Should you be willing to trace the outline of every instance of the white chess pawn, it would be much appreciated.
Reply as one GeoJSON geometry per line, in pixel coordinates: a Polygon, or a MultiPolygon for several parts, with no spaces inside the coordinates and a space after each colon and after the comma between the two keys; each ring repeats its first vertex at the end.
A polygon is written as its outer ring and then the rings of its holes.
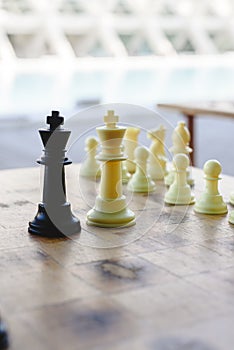
{"type": "MultiPolygon", "coordinates": [[[[192,150],[189,146],[190,138],[191,138],[190,133],[184,121],[179,121],[176,128],[174,130],[172,135],[172,139],[173,145],[170,149],[174,156],[179,153],[186,154],[188,157],[192,150]]],[[[168,175],[165,178],[165,183],[168,187],[169,186],[173,183],[174,177],[174,169],[172,168],[168,175]]],[[[191,177],[191,173],[189,169],[187,169],[187,181],[189,185],[193,185],[195,180],[191,177]]]]}
{"type": "Polygon", "coordinates": [[[169,189],[166,193],[164,199],[166,203],[176,205],[183,205],[192,204],[195,202],[193,194],[191,193],[191,189],[187,182],[187,169],[189,165],[189,159],[187,155],[178,153],[174,157],[173,162],[175,174],[174,175],[174,181],[172,185],[170,185],[169,189]]]}
{"type": "Polygon", "coordinates": [[[87,137],[85,141],[85,146],[86,144],[85,150],[87,153],[87,157],[83,164],[82,165],[80,171],[80,175],[84,177],[96,178],[101,176],[101,172],[100,163],[96,160],[96,156],[98,144],[98,140],[94,137],[87,137]]]}
{"type": "Polygon", "coordinates": [[[152,142],[150,148],[150,153],[147,168],[149,174],[153,180],[162,180],[167,173],[166,167],[167,161],[165,150],[164,141],[165,143],[165,134],[166,130],[164,126],[160,125],[157,129],[148,132],[147,137],[152,140],[152,142]]]}
{"type": "Polygon", "coordinates": [[[133,192],[138,192],[145,193],[154,191],[156,188],[156,186],[154,182],[151,178],[147,173],[147,161],[149,154],[149,152],[147,148],[143,146],[138,146],[135,150],[134,154],[136,166],[136,171],[132,176],[128,184],[127,189],[133,192]]]}
{"type": "Polygon", "coordinates": [[[203,168],[205,175],[206,187],[204,192],[201,196],[199,200],[197,200],[194,210],[199,213],[208,214],[223,214],[227,213],[227,206],[218,190],[218,182],[221,178],[220,179],[220,174],[222,170],[221,164],[216,160],[210,160],[205,163],[203,168]]]}

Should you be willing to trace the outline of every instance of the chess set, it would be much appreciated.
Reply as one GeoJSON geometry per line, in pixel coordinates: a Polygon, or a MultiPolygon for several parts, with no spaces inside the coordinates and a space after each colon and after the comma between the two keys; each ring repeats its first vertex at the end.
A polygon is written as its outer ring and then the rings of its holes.
{"type": "MultiPolygon", "coordinates": [[[[172,205],[191,205],[195,203],[194,210],[199,213],[208,214],[227,214],[227,206],[219,192],[218,185],[222,168],[218,160],[210,160],[205,163],[204,168],[206,187],[204,193],[196,202],[191,188],[194,184],[194,180],[191,176],[189,154],[193,151],[189,146],[190,134],[185,122],[180,121],[172,134],[173,147],[169,150],[174,154],[172,168],[168,171],[164,141],[166,131],[163,125],[156,129],[148,132],[148,137],[152,142],[150,148],[138,145],[139,128],[133,127],[127,128],[118,124],[119,117],[110,109],[104,117],[104,126],[96,128],[99,140],[95,137],[89,137],[85,140],[87,156],[80,170],[80,176],[95,180],[100,178],[100,188],[93,207],[87,214],[85,224],[105,228],[126,228],[136,224],[134,212],[128,207],[122,184],[127,184],[126,189],[131,192],[146,194],[155,192],[157,180],[163,180],[168,188],[164,198],[165,203],[172,205]],[[101,147],[101,151],[97,156],[97,148],[100,141],[101,147]]],[[[71,205],[67,202],[66,195],[65,166],[72,163],[65,155],[66,145],[71,132],[63,128],[64,118],[60,116],[58,111],[52,111],[52,115],[47,117],[48,129],[39,130],[44,147],[44,153],[38,163],[44,165],[43,196],[42,201],[39,205],[36,217],[29,224],[28,232],[32,234],[52,238],[69,236],[80,232],[81,228],[80,220],[74,216],[71,210],[71,205]]],[[[234,223],[232,211],[228,222],[234,223]]]]}
{"type": "MultiPolygon", "coordinates": [[[[211,217],[219,217],[234,225],[234,211],[231,211],[228,220],[224,216],[228,211],[228,207],[219,189],[218,184],[222,170],[221,165],[217,160],[208,160],[203,167],[205,187],[196,197],[194,190],[197,186],[201,187],[201,183],[197,184],[192,172],[189,155],[192,151],[189,145],[190,139],[189,131],[184,121],[179,121],[172,134],[172,146],[170,150],[173,155],[172,165],[167,158],[165,148],[165,140],[166,128],[162,125],[155,129],[148,131],[147,136],[151,143],[150,147],[140,146],[138,140],[140,129],[136,127],[126,127],[118,124],[120,118],[110,109],[104,117],[104,125],[97,127],[97,136],[89,136],[85,141],[86,160],[79,166],[79,181],[83,182],[83,192],[89,203],[80,210],[73,211],[71,205],[67,200],[67,189],[65,166],[71,164],[66,154],[66,146],[71,132],[63,127],[64,119],[57,111],[52,111],[52,115],[47,117],[48,128],[38,130],[44,147],[42,158],[37,161],[43,168],[43,178],[42,201],[38,205],[37,213],[33,220],[29,222],[28,231],[32,237],[38,237],[48,250],[47,243],[43,239],[51,241],[55,246],[58,240],[80,236],[81,247],[109,249],[110,258],[114,259],[114,251],[118,248],[141,239],[145,233],[152,229],[146,242],[150,241],[140,253],[146,256],[158,249],[158,240],[162,235],[155,239],[156,226],[162,227],[162,222],[168,217],[169,226],[174,225],[188,225],[187,231],[192,227],[202,223],[193,216],[189,220],[187,212],[207,216],[210,227],[214,227],[211,217]],[[101,151],[97,152],[100,145],[101,151]]],[[[106,258],[103,263],[108,271],[105,276],[110,276],[113,283],[113,276],[123,280],[127,286],[132,277],[124,276],[132,272],[131,268],[122,267],[113,261],[106,258]]],[[[7,329],[0,319],[0,350],[8,347],[7,329]]],[[[71,203],[76,202],[81,204],[81,198],[73,194],[71,203]]],[[[123,247],[123,252],[129,254],[130,248],[123,247]]],[[[230,197],[230,203],[234,204],[234,192],[230,197]]],[[[87,259],[85,255],[85,262],[92,263],[92,258],[87,259]]],[[[186,239],[190,240],[189,233],[185,232],[186,239]]],[[[137,252],[135,258],[140,260],[141,256],[137,252]]],[[[88,270],[87,276],[92,276],[93,272],[88,270]]],[[[177,236],[172,233],[170,239],[177,236]]],[[[27,208],[27,215],[31,214],[27,208]]]]}

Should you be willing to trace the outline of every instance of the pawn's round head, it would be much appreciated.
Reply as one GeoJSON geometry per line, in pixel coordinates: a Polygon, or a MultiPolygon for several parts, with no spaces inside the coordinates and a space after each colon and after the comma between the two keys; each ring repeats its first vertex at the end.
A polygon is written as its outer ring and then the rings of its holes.
{"type": "Polygon", "coordinates": [[[98,140],[94,137],[88,137],[85,141],[86,147],[91,150],[93,148],[97,147],[98,145],[98,140]]]}
{"type": "Polygon", "coordinates": [[[173,162],[176,169],[181,170],[186,170],[189,165],[189,157],[185,154],[179,153],[174,156],[173,162]]]}
{"type": "Polygon", "coordinates": [[[206,176],[210,178],[219,178],[219,176],[222,170],[221,164],[216,160],[208,160],[204,165],[203,169],[206,176]]]}
{"type": "Polygon", "coordinates": [[[146,160],[148,158],[149,152],[147,148],[143,146],[139,146],[135,149],[134,153],[135,159],[138,160],[146,160]]]}

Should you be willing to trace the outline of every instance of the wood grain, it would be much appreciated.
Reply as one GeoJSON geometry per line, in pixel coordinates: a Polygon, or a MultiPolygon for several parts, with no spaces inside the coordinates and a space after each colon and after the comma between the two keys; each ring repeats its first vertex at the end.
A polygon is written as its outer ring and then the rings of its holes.
{"type": "MultiPolygon", "coordinates": [[[[149,195],[132,195],[126,192],[130,208],[136,212],[137,225],[126,229],[104,229],[86,226],[85,219],[86,211],[94,204],[98,183],[79,178],[79,165],[73,165],[68,169],[67,178],[68,197],[74,212],[82,221],[82,230],[80,235],[65,239],[50,240],[30,236],[27,231],[28,221],[34,217],[40,197],[40,168],[0,171],[0,217],[0,304],[1,312],[9,326],[12,350],[65,350],[102,349],[165,350],[233,350],[234,338],[233,327],[234,315],[234,226],[229,224],[227,216],[215,216],[194,214],[192,206],[168,206],[163,203],[165,188],[162,182],[158,182],[156,193],[149,195]]],[[[226,201],[234,187],[234,178],[224,176],[220,187],[226,201]]],[[[196,184],[194,189],[197,197],[202,192],[204,185],[202,171],[193,169],[196,184]]]]}

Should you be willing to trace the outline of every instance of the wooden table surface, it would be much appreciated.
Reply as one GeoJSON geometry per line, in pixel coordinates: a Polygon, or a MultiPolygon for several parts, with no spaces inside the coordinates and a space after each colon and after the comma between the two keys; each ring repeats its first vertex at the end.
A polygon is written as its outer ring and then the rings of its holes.
{"type": "Polygon", "coordinates": [[[230,101],[216,101],[218,102],[212,101],[208,102],[200,101],[202,102],[180,103],[159,103],[157,106],[161,108],[171,109],[176,110],[187,115],[210,115],[218,117],[227,117],[234,118],[234,103],[230,101]]]}
{"type": "MultiPolygon", "coordinates": [[[[156,192],[150,195],[127,195],[130,208],[135,211],[137,218],[136,226],[125,229],[104,229],[85,226],[85,213],[94,202],[97,183],[79,178],[79,166],[73,165],[68,167],[67,180],[68,197],[75,213],[81,220],[83,229],[80,234],[70,239],[51,240],[30,236],[27,232],[28,221],[34,218],[40,198],[39,180],[41,176],[39,168],[0,171],[0,208],[1,212],[0,231],[0,307],[1,313],[10,330],[11,350],[80,350],[84,349],[133,350],[234,350],[234,226],[229,224],[227,216],[214,216],[194,214],[192,206],[167,206],[163,204],[164,185],[159,182],[156,192]]],[[[226,201],[234,187],[234,178],[224,176],[220,185],[226,201]]],[[[193,173],[196,180],[195,192],[198,196],[204,187],[202,171],[194,169],[193,173]]]]}
{"type": "Polygon", "coordinates": [[[195,137],[196,131],[195,118],[199,116],[208,116],[217,117],[234,118],[234,103],[231,101],[210,101],[206,102],[202,102],[180,103],[161,103],[157,104],[157,107],[160,108],[171,110],[178,112],[184,115],[187,119],[188,128],[190,132],[191,138],[190,145],[193,150],[190,156],[191,161],[194,166],[196,165],[196,152],[195,137]]]}

